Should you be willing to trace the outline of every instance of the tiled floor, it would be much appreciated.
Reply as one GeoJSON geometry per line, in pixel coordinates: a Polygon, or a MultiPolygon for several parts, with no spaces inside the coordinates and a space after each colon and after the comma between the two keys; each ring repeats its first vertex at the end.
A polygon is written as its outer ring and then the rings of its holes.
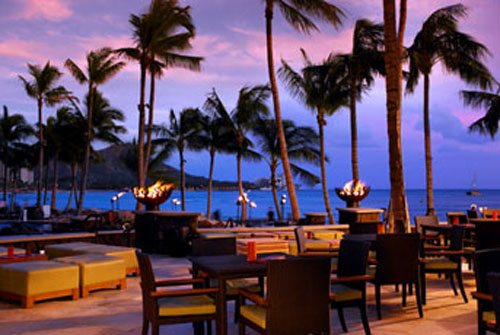
{"type": "MultiPolygon", "coordinates": [[[[65,299],[36,303],[33,309],[25,310],[11,303],[0,302],[0,335],[63,335],[67,334],[82,335],[96,335],[141,334],[142,310],[139,279],[134,277],[127,280],[127,287],[126,291],[106,290],[93,293],[87,298],[71,301],[65,299]]],[[[424,319],[419,319],[414,296],[408,296],[408,307],[402,309],[400,295],[394,291],[394,287],[384,287],[382,292],[383,320],[377,321],[375,312],[373,286],[368,284],[368,312],[372,333],[377,335],[414,334],[435,335],[460,334],[467,335],[476,334],[476,303],[472,300],[466,305],[460,296],[455,297],[447,281],[432,276],[428,278],[428,302],[424,309],[424,319]]],[[[188,277],[188,259],[154,257],[153,261],[158,278],[163,277],[188,277]]],[[[346,309],[345,313],[350,334],[364,334],[357,309],[346,309]]],[[[161,334],[192,334],[192,325],[161,326],[161,334]]],[[[465,283],[468,294],[474,289],[475,284],[471,273],[465,273],[465,283]]],[[[332,314],[333,335],[342,333],[335,310],[332,314]]],[[[229,334],[237,334],[237,326],[230,321],[228,326],[229,334]]],[[[229,303],[229,320],[232,320],[233,304],[229,303]]],[[[248,330],[247,334],[255,334],[248,330]]]]}

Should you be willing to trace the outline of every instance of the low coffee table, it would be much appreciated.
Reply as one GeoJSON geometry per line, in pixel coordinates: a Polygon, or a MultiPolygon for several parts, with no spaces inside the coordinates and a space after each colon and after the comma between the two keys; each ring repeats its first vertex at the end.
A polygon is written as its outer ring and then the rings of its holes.
{"type": "Polygon", "coordinates": [[[21,255],[17,254],[12,257],[2,256],[0,256],[0,264],[5,264],[22,262],[33,261],[39,261],[48,260],[48,256],[45,254],[33,254],[28,256],[26,255],[21,255]]]}

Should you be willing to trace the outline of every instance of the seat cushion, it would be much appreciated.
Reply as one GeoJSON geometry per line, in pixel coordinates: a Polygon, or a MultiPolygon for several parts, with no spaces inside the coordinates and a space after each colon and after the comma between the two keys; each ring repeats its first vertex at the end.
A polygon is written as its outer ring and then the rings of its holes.
{"type": "Polygon", "coordinates": [[[192,296],[180,296],[174,297],[162,298],[158,300],[159,311],[159,315],[169,317],[191,315],[199,315],[212,314],[216,312],[216,307],[213,299],[208,296],[204,295],[196,295],[192,296]]]}
{"type": "Polygon", "coordinates": [[[248,320],[252,322],[263,329],[266,329],[266,308],[261,306],[255,305],[244,305],[240,307],[240,316],[242,316],[248,320]]]}
{"type": "Polygon", "coordinates": [[[45,247],[45,251],[49,259],[60,257],[74,256],[77,255],[84,254],[82,248],[95,246],[97,244],[82,242],[71,242],[73,243],[68,243],[48,245],[45,247]]]}
{"type": "Polygon", "coordinates": [[[312,234],[314,239],[323,240],[333,240],[342,239],[344,234],[342,231],[328,230],[330,231],[313,231],[312,234]]]}
{"type": "Polygon", "coordinates": [[[100,254],[108,256],[113,256],[121,258],[124,260],[126,269],[138,268],[138,263],[134,248],[105,245],[101,245],[95,244],[90,246],[84,247],[79,249],[85,254],[100,254]]]}
{"type": "Polygon", "coordinates": [[[361,299],[362,297],[362,291],[350,288],[350,287],[340,284],[334,284],[332,287],[332,291],[336,296],[335,302],[339,302],[348,301],[361,299]]]}
{"type": "Polygon", "coordinates": [[[252,292],[256,293],[260,292],[260,287],[254,280],[244,279],[232,279],[226,281],[226,291],[227,295],[237,295],[238,293],[238,289],[240,288],[244,288],[252,292]]]}
{"type": "Polygon", "coordinates": [[[482,316],[482,320],[485,322],[495,322],[496,318],[495,316],[495,312],[493,311],[483,311],[482,316]]]}
{"type": "Polygon", "coordinates": [[[434,259],[426,259],[425,264],[425,269],[432,270],[454,270],[458,269],[458,263],[453,262],[446,258],[438,258],[434,259]]]}
{"type": "Polygon", "coordinates": [[[122,258],[97,254],[83,254],[85,255],[69,256],[70,257],[55,258],[54,261],[59,262],[78,265],[80,272],[80,285],[85,286],[104,283],[112,281],[125,279],[126,275],[125,264],[122,258]]]}
{"type": "Polygon", "coordinates": [[[71,289],[78,289],[79,285],[79,270],[77,265],[60,263],[52,261],[34,261],[32,262],[23,262],[0,265],[0,291],[14,294],[25,297],[29,296],[55,292],[71,289]]]}

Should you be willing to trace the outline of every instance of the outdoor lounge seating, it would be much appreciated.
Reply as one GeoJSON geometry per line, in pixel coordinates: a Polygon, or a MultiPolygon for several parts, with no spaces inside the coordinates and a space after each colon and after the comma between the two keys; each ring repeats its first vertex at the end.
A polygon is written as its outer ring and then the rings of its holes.
{"type": "Polygon", "coordinates": [[[143,304],[143,318],[142,335],[148,335],[149,323],[152,327],[152,335],[159,335],[159,326],[164,325],[180,323],[193,323],[196,330],[200,331],[203,327],[203,322],[207,321],[207,328],[211,331],[211,326],[210,322],[216,318],[216,303],[210,295],[217,292],[218,288],[199,288],[175,290],[159,290],[159,288],[189,285],[203,285],[205,279],[199,278],[163,280],[156,280],[150,260],[148,256],[137,251],[137,256],[140,267],[141,285],[143,304]]]}
{"type": "Polygon", "coordinates": [[[366,281],[372,277],[366,275],[367,261],[370,243],[361,241],[342,240],[339,253],[337,273],[337,278],[331,279],[332,287],[332,292],[331,296],[332,306],[337,309],[342,328],[344,332],[348,331],[343,312],[343,309],[347,307],[359,307],[364,329],[366,334],[371,334],[366,312],[366,281]]]}
{"type": "Polygon", "coordinates": [[[333,245],[329,242],[325,243],[324,247],[322,246],[317,246],[313,248],[309,247],[303,227],[295,227],[294,231],[296,239],[297,249],[297,254],[300,256],[319,256],[323,255],[328,256],[338,256],[338,247],[333,245]]]}
{"type": "Polygon", "coordinates": [[[68,296],[75,300],[79,298],[79,271],[78,266],[51,261],[33,261],[0,265],[0,297],[5,299],[19,301],[23,308],[31,308],[36,301],[68,296]]]}
{"type": "Polygon", "coordinates": [[[329,288],[330,274],[330,261],[327,257],[302,258],[279,260],[269,260],[267,267],[267,298],[240,288],[240,302],[239,335],[245,334],[245,327],[249,327],[262,334],[277,335],[330,334],[329,288]],[[246,298],[255,304],[245,305],[246,298]]]}

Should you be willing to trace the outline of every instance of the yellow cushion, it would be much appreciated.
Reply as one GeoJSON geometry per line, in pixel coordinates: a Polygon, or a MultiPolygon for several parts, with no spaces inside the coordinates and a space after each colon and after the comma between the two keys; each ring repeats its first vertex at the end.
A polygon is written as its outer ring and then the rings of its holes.
{"type": "Polygon", "coordinates": [[[78,265],[80,272],[80,285],[85,286],[109,282],[110,281],[120,280],[126,278],[125,264],[122,258],[97,254],[85,254],[83,255],[72,256],[54,259],[53,261],[78,265]]]}
{"type": "Polygon", "coordinates": [[[79,284],[79,270],[77,265],[66,264],[50,261],[34,261],[32,262],[25,262],[6,264],[0,266],[0,291],[14,294],[22,296],[29,296],[60,291],[70,289],[77,289],[79,284]]]}
{"type": "Polygon", "coordinates": [[[81,249],[86,247],[90,247],[96,244],[82,242],[71,242],[73,243],[68,243],[48,245],[45,247],[45,251],[49,259],[60,257],[64,257],[78,255],[85,253],[81,249]]]}
{"type": "MultiPolygon", "coordinates": [[[[314,252],[314,251],[319,249],[319,253],[323,253],[326,251],[320,249],[332,248],[330,247],[335,244],[333,241],[319,240],[307,240],[306,245],[307,251],[310,252],[314,252]]],[[[289,254],[293,255],[297,255],[298,254],[298,250],[296,241],[289,241],[289,254]]]]}
{"type": "Polygon", "coordinates": [[[311,234],[313,234],[313,238],[317,239],[326,240],[331,240],[342,239],[344,234],[344,232],[340,231],[315,231],[311,234]]]}
{"type": "Polygon", "coordinates": [[[261,306],[255,305],[244,305],[240,307],[240,316],[242,316],[255,324],[263,329],[266,329],[266,308],[261,306]]]}
{"type": "Polygon", "coordinates": [[[252,292],[256,293],[260,292],[260,286],[254,281],[247,279],[232,279],[226,281],[226,293],[229,295],[237,295],[238,293],[238,288],[244,288],[252,292]]]}
{"type": "Polygon", "coordinates": [[[485,322],[494,322],[496,321],[495,312],[493,311],[484,311],[482,314],[482,320],[485,322]]]}
{"type": "MultiPolygon", "coordinates": [[[[26,249],[14,248],[14,254],[17,255],[23,255],[26,253],[26,249]]],[[[8,248],[6,247],[1,247],[0,245],[0,256],[7,256],[8,252],[8,248]]]]}
{"type": "Polygon", "coordinates": [[[159,312],[159,316],[171,316],[198,315],[211,314],[215,313],[216,309],[213,299],[208,296],[204,295],[195,295],[193,296],[182,296],[174,297],[162,298],[158,300],[159,312]]]}
{"type": "Polygon", "coordinates": [[[228,238],[235,237],[236,235],[232,233],[201,233],[200,236],[206,239],[211,239],[224,238],[228,238]]]}
{"type": "Polygon", "coordinates": [[[334,284],[332,287],[332,293],[336,294],[336,298],[335,301],[338,302],[348,301],[360,299],[362,298],[362,291],[357,290],[341,284],[334,284]]]}
{"type": "Polygon", "coordinates": [[[425,267],[426,269],[435,270],[454,270],[458,268],[458,263],[453,262],[445,258],[439,258],[435,259],[426,259],[425,267]]]}
{"type": "Polygon", "coordinates": [[[113,256],[121,258],[124,260],[126,269],[138,268],[138,263],[136,255],[134,248],[123,247],[104,245],[98,245],[96,244],[91,246],[80,249],[86,254],[90,253],[93,254],[102,254],[108,256],[113,256]]]}

